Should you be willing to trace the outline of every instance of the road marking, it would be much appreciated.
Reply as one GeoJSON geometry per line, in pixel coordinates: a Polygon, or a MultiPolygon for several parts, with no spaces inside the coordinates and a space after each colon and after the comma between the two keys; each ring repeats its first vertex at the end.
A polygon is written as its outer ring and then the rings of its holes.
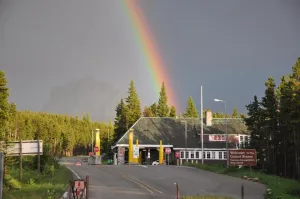
{"type": "Polygon", "coordinates": [[[129,178],[122,174],[120,174],[120,176],[138,185],[142,187],[148,191],[152,194],[155,193],[148,188],[142,184],[136,181],[134,181],[134,180],[129,178]]]}
{"type": "Polygon", "coordinates": [[[157,192],[162,194],[163,192],[145,183],[140,181],[137,179],[133,177],[130,177],[141,184],[144,184],[142,185],[146,186],[151,189],[157,192]]]}
{"type": "Polygon", "coordinates": [[[79,175],[73,170],[71,168],[67,167],[78,179],[81,179],[79,175]]]}

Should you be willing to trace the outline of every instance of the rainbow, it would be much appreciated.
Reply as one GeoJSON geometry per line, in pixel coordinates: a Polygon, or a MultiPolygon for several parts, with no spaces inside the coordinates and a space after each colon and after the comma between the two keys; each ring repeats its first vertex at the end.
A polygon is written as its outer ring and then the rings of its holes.
{"type": "Polygon", "coordinates": [[[135,0],[123,0],[125,7],[127,13],[130,19],[134,32],[137,42],[139,46],[145,57],[145,65],[148,69],[154,83],[155,91],[158,95],[163,81],[167,89],[168,102],[169,105],[178,105],[175,103],[174,92],[171,86],[170,79],[168,76],[161,58],[158,52],[159,52],[155,41],[152,36],[147,23],[140,9],[137,5],[135,0]]]}

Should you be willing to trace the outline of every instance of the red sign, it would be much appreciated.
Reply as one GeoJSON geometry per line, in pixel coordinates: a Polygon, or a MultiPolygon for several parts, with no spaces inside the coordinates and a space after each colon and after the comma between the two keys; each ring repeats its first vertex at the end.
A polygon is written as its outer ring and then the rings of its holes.
{"type": "MultiPolygon", "coordinates": [[[[222,142],[220,141],[225,142],[226,140],[226,135],[222,134],[217,134],[213,135],[209,135],[209,141],[217,141],[222,142]]],[[[239,141],[239,140],[238,136],[232,135],[228,135],[228,142],[231,143],[238,143],[239,141]]]]}
{"type": "Polygon", "coordinates": [[[178,151],[175,152],[175,156],[178,160],[180,157],[180,152],[178,151]]]}
{"type": "Polygon", "coordinates": [[[228,149],[229,153],[228,159],[230,167],[231,166],[256,166],[257,164],[257,157],[256,150],[254,149],[239,149],[235,150],[229,150],[228,149]]]}
{"type": "Polygon", "coordinates": [[[99,152],[99,148],[96,146],[95,145],[94,150],[95,152],[99,152]]]}
{"type": "Polygon", "coordinates": [[[76,162],[76,166],[81,166],[82,165],[81,162],[76,162]]]}
{"type": "Polygon", "coordinates": [[[165,148],[165,152],[166,154],[170,154],[171,153],[171,149],[169,148],[165,148]]]}

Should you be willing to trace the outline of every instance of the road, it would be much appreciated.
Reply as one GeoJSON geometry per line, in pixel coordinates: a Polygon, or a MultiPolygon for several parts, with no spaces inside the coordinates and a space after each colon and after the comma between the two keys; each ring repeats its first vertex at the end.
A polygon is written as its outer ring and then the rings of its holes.
{"type": "Polygon", "coordinates": [[[113,199],[117,198],[128,199],[150,199],[155,198],[174,199],[176,195],[176,187],[174,182],[178,182],[181,196],[186,195],[212,195],[229,196],[235,198],[240,198],[241,186],[244,183],[245,199],[264,199],[263,195],[265,191],[265,186],[261,184],[241,179],[209,172],[194,168],[175,166],[142,166],[124,165],[120,166],[114,165],[88,165],[84,163],[80,166],[75,166],[75,159],[66,161],[65,164],[81,178],[85,178],[86,174],[90,176],[90,199],[113,199]]]}

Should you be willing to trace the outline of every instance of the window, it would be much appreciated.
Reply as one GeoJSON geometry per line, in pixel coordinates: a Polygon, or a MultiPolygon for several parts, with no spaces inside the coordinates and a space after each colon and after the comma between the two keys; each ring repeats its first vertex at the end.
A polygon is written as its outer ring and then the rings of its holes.
{"type": "Polygon", "coordinates": [[[187,150],[185,153],[185,159],[189,159],[189,152],[187,150]]]}
{"type": "Polygon", "coordinates": [[[219,152],[219,159],[223,159],[223,152],[219,152]]]}
{"type": "Polygon", "coordinates": [[[207,152],[207,159],[211,159],[211,152],[207,152]]]}
{"type": "Polygon", "coordinates": [[[196,157],[194,155],[195,151],[191,151],[191,159],[194,159],[196,157]]]}
{"type": "Polygon", "coordinates": [[[196,157],[194,158],[199,159],[199,152],[196,151],[195,153],[197,154],[195,155],[196,157]]]}
{"type": "Polygon", "coordinates": [[[182,150],[180,153],[180,158],[183,159],[184,159],[184,152],[182,150]]]}
{"type": "Polygon", "coordinates": [[[206,152],[203,152],[203,159],[206,159],[206,152]]]}
{"type": "Polygon", "coordinates": [[[224,155],[224,159],[227,159],[227,152],[225,150],[224,155]]]}
{"type": "Polygon", "coordinates": [[[214,151],[212,153],[212,159],[216,159],[216,155],[214,151]]]}

